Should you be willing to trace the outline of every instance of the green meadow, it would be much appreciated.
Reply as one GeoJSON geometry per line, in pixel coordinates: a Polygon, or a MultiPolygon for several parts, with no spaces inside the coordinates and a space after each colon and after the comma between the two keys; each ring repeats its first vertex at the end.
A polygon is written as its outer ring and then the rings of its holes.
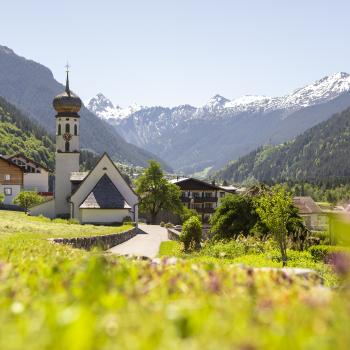
{"type": "MultiPolygon", "coordinates": [[[[41,218],[32,218],[23,214],[0,211],[0,349],[51,349],[56,350],[83,349],[228,349],[349,349],[350,296],[345,280],[329,283],[330,287],[320,285],[317,280],[291,276],[279,271],[262,271],[240,266],[238,257],[245,263],[251,262],[244,254],[230,257],[216,256],[214,252],[190,257],[181,257],[176,261],[163,256],[158,262],[132,260],[110,255],[97,250],[89,252],[51,243],[46,238],[67,236],[68,237],[113,233],[129,229],[125,226],[120,228],[84,226],[60,220],[54,221],[41,218]]],[[[162,245],[160,255],[180,255],[180,248],[175,241],[162,245]]]]}

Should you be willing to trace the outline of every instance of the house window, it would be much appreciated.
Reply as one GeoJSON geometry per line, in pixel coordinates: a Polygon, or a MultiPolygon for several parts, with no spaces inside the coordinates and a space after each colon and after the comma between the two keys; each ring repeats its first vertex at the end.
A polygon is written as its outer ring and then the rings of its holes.
{"type": "Polygon", "coordinates": [[[212,197],[212,193],[210,192],[205,192],[204,195],[205,198],[211,198],[212,197]]]}
{"type": "Polygon", "coordinates": [[[198,192],[193,192],[193,198],[200,198],[200,193],[198,192]]]}
{"type": "Polygon", "coordinates": [[[65,131],[66,133],[70,133],[70,125],[68,122],[65,126],[65,131]]]}
{"type": "Polygon", "coordinates": [[[5,196],[11,196],[12,194],[12,188],[6,188],[5,186],[4,191],[5,196]]]}
{"type": "Polygon", "coordinates": [[[206,208],[213,208],[212,203],[205,203],[204,206],[206,208]]]}
{"type": "Polygon", "coordinates": [[[70,150],[70,145],[69,141],[66,141],[65,144],[65,152],[69,152],[70,150]]]}
{"type": "Polygon", "coordinates": [[[220,192],[220,198],[226,197],[225,196],[225,192],[220,192]]]}
{"type": "Polygon", "coordinates": [[[4,177],[5,182],[6,181],[10,181],[11,179],[11,175],[9,174],[5,174],[4,177]]]}
{"type": "Polygon", "coordinates": [[[74,135],[77,136],[78,134],[78,128],[76,123],[74,126],[74,135]]]}
{"type": "Polygon", "coordinates": [[[61,124],[58,124],[58,133],[56,134],[61,135],[61,124]]]}

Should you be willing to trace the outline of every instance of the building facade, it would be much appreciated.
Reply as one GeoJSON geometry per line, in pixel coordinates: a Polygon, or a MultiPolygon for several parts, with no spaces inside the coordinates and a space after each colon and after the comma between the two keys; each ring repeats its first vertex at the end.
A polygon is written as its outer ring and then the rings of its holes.
{"type": "Polygon", "coordinates": [[[229,193],[220,187],[197,179],[191,178],[183,178],[181,179],[171,180],[171,182],[177,185],[180,189],[182,193],[181,196],[181,200],[186,207],[190,209],[194,209],[201,217],[203,222],[208,222],[211,216],[220,203],[220,200],[225,197],[229,193]]]}
{"type": "Polygon", "coordinates": [[[16,164],[12,163],[11,161],[4,157],[0,155],[0,193],[4,193],[4,199],[3,204],[12,204],[14,199],[23,188],[23,182],[24,174],[22,168],[16,164]]]}

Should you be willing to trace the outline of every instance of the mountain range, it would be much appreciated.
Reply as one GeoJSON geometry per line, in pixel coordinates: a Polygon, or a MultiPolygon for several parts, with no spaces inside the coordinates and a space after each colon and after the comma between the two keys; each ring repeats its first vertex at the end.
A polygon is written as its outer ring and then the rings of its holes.
{"type": "MultiPolygon", "coordinates": [[[[55,95],[65,90],[64,86],[55,80],[51,71],[46,67],[38,63],[15,54],[13,50],[4,46],[0,46],[0,96],[4,97],[8,102],[14,105],[21,111],[31,119],[35,121],[49,132],[53,134],[55,126],[55,112],[52,107],[52,101],[55,95]]],[[[84,107],[80,110],[81,122],[81,146],[85,149],[93,151],[100,154],[105,151],[109,153],[114,160],[119,162],[141,166],[146,166],[149,159],[155,159],[161,162],[166,171],[172,169],[157,156],[147,151],[125,141],[117,131],[84,107]]]]}
{"type": "Polygon", "coordinates": [[[189,105],[182,105],[171,108],[158,106],[148,107],[135,105],[127,108],[122,108],[113,104],[110,100],[100,93],[86,102],[87,108],[99,117],[113,126],[127,141],[156,154],[167,162],[177,171],[189,174],[205,170],[213,171],[222,167],[228,162],[239,158],[263,145],[272,144],[278,144],[292,139],[306,130],[338,113],[350,106],[350,74],[340,72],[325,77],[281,97],[274,97],[250,95],[241,97],[231,100],[219,95],[213,96],[204,106],[196,107],[189,105]]]}
{"type": "Polygon", "coordinates": [[[236,183],[249,182],[252,180],[256,180],[271,184],[271,183],[291,181],[292,182],[308,182],[316,184],[331,185],[350,183],[350,164],[349,160],[350,148],[350,108],[338,114],[306,131],[293,140],[277,146],[263,146],[236,161],[233,162],[214,175],[215,178],[236,183]]]}

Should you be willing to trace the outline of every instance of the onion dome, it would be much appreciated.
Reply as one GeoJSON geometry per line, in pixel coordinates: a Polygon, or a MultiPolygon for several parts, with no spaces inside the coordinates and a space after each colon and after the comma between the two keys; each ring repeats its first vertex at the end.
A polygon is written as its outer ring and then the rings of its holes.
{"type": "Polygon", "coordinates": [[[69,86],[69,78],[68,74],[69,72],[67,70],[66,86],[65,91],[56,96],[53,101],[53,105],[54,109],[58,112],[58,114],[64,113],[65,114],[69,113],[70,114],[72,113],[77,114],[81,108],[82,104],[82,102],[80,98],[72,92],[70,91],[69,86]]]}

